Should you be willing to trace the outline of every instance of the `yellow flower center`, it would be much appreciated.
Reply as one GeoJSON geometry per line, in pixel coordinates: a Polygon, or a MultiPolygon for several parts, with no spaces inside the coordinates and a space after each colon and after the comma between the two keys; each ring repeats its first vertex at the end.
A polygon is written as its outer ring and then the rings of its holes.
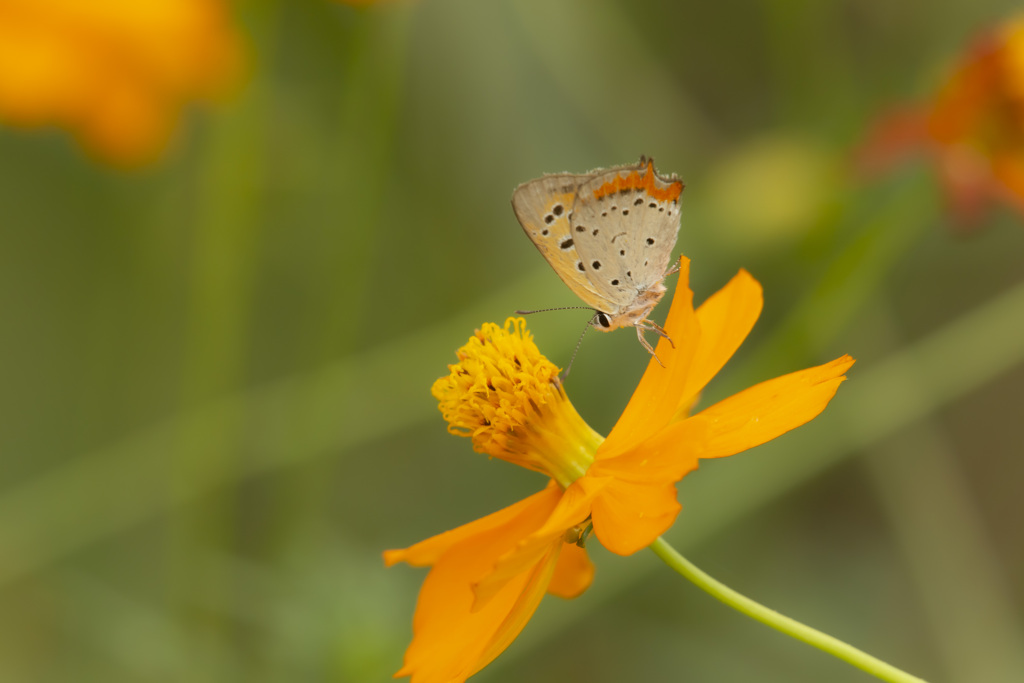
{"type": "Polygon", "coordinates": [[[593,461],[597,448],[604,438],[588,426],[570,403],[558,377],[559,369],[540,353],[522,318],[508,318],[503,328],[493,323],[485,323],[457,353],[460,362],[449,366],[450,374],[437,380],[431,389],[452,434],[471,437],[475,450],[542,473],[553,478],[564,488],[584,474],[593,461]]]}

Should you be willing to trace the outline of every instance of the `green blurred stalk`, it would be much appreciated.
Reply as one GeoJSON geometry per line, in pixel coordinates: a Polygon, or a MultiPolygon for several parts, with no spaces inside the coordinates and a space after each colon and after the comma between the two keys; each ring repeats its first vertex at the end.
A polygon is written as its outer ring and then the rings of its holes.
{"type": "MultiPolygon", "coordinates": [[[[248,356],[253,289],[259,250],[261,196],[267,185],[268,98],[266,77],[256,68],[239,101],[212,116],[196,179],[197,209],[192,233],[192,258],[188,316],[182,368],[181,404],[186,409],[238,391],[248,356]]],[[[196,602],[196,594],[235,595],[228,576],[211,570],[210,556],[233,549],[238,525],[235,487],[227,486],[194,505],[179,509],[171,520],[164,554],[170,611],[181,616],[205,651],[221,650],[233,635],[222,613],[196,602]]],[[[183,427],[172,440],[178,451],[168,462],[170,496],[188,496],[198,482],[214,480],[228,481],[239,467],[239,445],[244,439],[242,416],[226,416],[222,420],[205,423],[200,431],[183,427]]],[[[264,50],[260,58],[270,62],[277,14],[276,0],[248,3],[248,27],[264,50]]],[[[195,680],[218,680],[227,672],[196,669],[195,680]]]]}
{"type": "MultiPolygon", "coordinates": [[[[316,140],[322,150],[309,152],[315,155],[326,153],[329,172],[321,174],[320,196],[327,197],[324,220],[335,235],[331,266],[325,269],[333,275],[333,281],[324,285],[333,290],[337,308],[323,311],[319,333],[310,336],[307,353],[314,358],[344,356],[375,331],[364,322],[373,319],[373,292],[379,278],[391,276],[374,271],[375,251],[386,248],[394,227],[382,224],[382,214],[392,192],[396,191],[393,162],[399,142],[398,125],[407,73],[411,26],[417,4],[395,5],[353,15],[337,39],[345,48],[345,69],[338,80],[345,85],[339,118],[325,140],[316,140]]],[[[337,461],[323,458],[293,472],[276,486],[277,532],[273,550],[283,552],[302,544],[318,542],[331,518],[330,507],[336,496],[337,461]]],[[[314,429],[325,407],[314,393],[305,408],[314,429]]],[[[295,439],[301,441],[308,425],[295,423],[295,439]]]]}
{"type": "Polygon", "coordinates": [[[849,204],[838,215],[842,222],[834,229],[839,238],[852,233],[850,241],[839,246],[837,255],[828,263],[804,296],[789,311],[746,361],[741,360],[728,368],[728,375],[742,382],[803,363],[809,358],[820,358],[874,298],[882,296],[886,279],[915,245],[937,227],[939,200],[935,196],[930,179],[921,172],[899,178],[874,212],[870,213],[859,223],[851,225],[847,213],[852,210],[849,204]]]}

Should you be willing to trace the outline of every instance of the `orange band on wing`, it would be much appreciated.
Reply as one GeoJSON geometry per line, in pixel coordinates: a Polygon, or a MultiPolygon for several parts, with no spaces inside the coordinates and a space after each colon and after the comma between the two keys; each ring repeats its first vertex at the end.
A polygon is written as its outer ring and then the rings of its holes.
{"type": "Polygon", "coordinates": [[[652,161],[648,161],[642,176],[636,169],[624,177],[619,175],[612,181],[605,183],[594,191],[595,200],[623,190],[644,189],[649,196],[659,201],[674,201],[678,198],[683,188],[683,183],[679,181],[672,182],[666,189],[658,189],[655,184],[655,174],[652,161]]]}

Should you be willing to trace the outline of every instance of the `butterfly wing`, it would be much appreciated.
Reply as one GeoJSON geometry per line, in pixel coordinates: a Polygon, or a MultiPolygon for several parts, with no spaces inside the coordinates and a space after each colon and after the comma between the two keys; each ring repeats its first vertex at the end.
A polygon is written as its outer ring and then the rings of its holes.
{"type": "Polygon", "coordinates": [[[570,226],[570,219],[575,209],[577,190],[581,181],[589,180],[590,175],[558,174],[545,176],[525,183],[515,189],[512,199],[512,205],[517,218],[527,235],[564,283],[586,304],[599,310],[606,310],[610,303],[601,292],[591,284],[588,274],[577,250],[570,226]]]}
{"type": "Polygon", "coordinates": [[[597,172],[581,183],[569,222],[572,237],[579,254],[588,286],[611,306],[602,310],[612,315],[628,311],[640,295],[659,283],[664,277],[679,230],[679,197],[684,184],[673,176],[662,178],[656,174],[652,161],[641,158],[640,163],[597,172]]]}

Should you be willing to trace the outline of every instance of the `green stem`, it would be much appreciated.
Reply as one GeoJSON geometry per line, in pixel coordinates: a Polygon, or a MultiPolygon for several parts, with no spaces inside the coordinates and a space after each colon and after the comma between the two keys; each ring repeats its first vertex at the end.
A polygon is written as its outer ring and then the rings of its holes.
{"type": "Polygon", "coordinates": [[[923,679],[913,676],[835,638],[778,613],[740,594],[714,579],[689,562],[663,539],[659,537],[650,547],[662,560],[678,573],[714,597],[744,614],[796,639],[800,640],[849,663],[883,680],[898,683],[924,683],[923,679]]]}

